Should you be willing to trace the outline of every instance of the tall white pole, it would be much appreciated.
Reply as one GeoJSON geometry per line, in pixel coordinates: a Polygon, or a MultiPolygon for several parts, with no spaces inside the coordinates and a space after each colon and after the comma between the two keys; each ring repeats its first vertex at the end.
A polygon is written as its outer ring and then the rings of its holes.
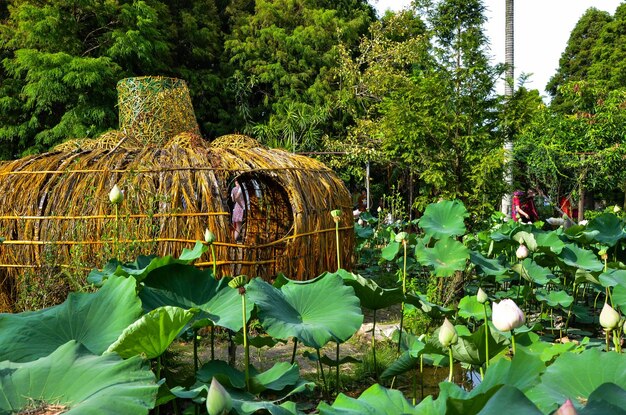
{"type": "MultiPolygon", "coordinates": [[[[514,79],[514,0],[506,0],[505,23],[505,62],[506,66],[505,81],[505,93],[506,105],[513,95],[514,79]]],[[[511,210],[511,196],[510,191],[513,184],[513,171],[512,166],[513,144],[512,138],[505,131],[504,146],[504,178],[507,186],[507,190],[502,199],[501,210],[505,215],[509,215],[511,210]]]]}

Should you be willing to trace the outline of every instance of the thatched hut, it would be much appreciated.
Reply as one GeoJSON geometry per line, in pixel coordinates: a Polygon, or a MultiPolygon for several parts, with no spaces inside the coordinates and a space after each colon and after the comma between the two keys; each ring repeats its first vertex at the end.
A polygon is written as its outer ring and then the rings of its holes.
{"type": "MultiPolygon", "coordinates": [[[[46,153],[0,164],[0,234],[5,240],[0,247],[0,309],[8,309],[29,292],[50,289],[47,279],[54,278],[68,289],[75,289],[89,269],[102,267],[113,256],[129,262],[140,254],[174,255],[202,240],[206,228],[216,234],[217,276],[242,274],[271,278],[281,272],[292,278],[307,279],[336,268],[335,224],[330,214],[332,209],[341,209],[342,267],[350,266],[354,241],[350,194],[340,179],[328,168],[316,160],[281,150],[265,148],[251,138],[240,135],[223,136],[210,143],[200,137],[186,86],[183,81],[169,78],[129,78],[118,83],[120,130],[107,132],[97,139],[71,140],[46,153]],[[241,243],[234,240],[231,222],[232,204],[229,192],[236,177],[244,191],[246,210],[241,243]],[[116,209],[107,196],[116,183],[123,191],[125,200],[116,209]]],[[[200,266],[212,265],[207,254],[196,263],[200,266]]]]}

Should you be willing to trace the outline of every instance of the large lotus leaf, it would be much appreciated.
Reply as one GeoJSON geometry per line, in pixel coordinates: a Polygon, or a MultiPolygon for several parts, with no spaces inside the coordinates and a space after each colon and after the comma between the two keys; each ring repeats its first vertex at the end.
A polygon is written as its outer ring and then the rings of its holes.
{"type": "Polygon", "coordinates": [[[418,244],[415,251],[416,259],[423,265],[433,267],[435,276],[446,277],[453,275],[456,271],[465,270],[467,260],[469,257],[469,250],[460,242],[451,238],[445,237],[435,243],[432,248],[426,246],[422,244],[418,244]]]}
{"type": "Polygon", "coordinates": [[[497,385],[506,385],[513,386],[525,392],[539,382],[540,376],[545,370],[545,364],[538,355],[529,353],[518,347],[515,355],[512,360],[502,358],[490,364],[480,385],[475,388],[471,393],[482,393],[492,388],[497,385]]]}
{"type": "Polygon", "coordinates": [[[556,278],[548,268],[545,268],[537,264],[533,259],[529,258],[525,258],[523,261],[513,265],[512,269],[517,273],[527,280],[535,283],[541,285],[545,285],[551,280],[556,278]]]}
{"type": "Polygon", "coordinates": [[[378,310],[386,308],[396,304],[402,303],[403,297],[402,287],[398,287],[390,289],[385,289],[379,286],[375,281],[341,269],[334,273],[343,278],[344,284],[352,287],[360,301],[361,306],[371,310],[378,310]]]}
{"type": "Polygon", "coordinates": [[[125,358],[131,357],[137,355],[143,355],[149,359],[155,358],[161,355],[189,322],[193,317],[196,311],[187,310],[177,307],[166,306],[155,309],[144,315],[138,320],[126,328],[116,341],[107,349],[107,352],[115,352],[125,358]]]}
{"type": "Polygon", "coordinates": [[[570,306],[574,299],[573,297],[563,290],[546,292],[545,290],[538,290],[535,294],[536,299],[541,302],[545,302],[548,306],[553,307],[559,306],[563,308],[566,308],[570,306]]]}
{"type": "Polygon", "coordinates": [[[626,313],[626,286],[619,285],[614,287],[612,293],[612,297],[615,307],[619,307],[623,313],[626,313]]]}
{"type": "Polygon", "coordinates": [[[135,261],[127,263],[122,263],[115,259],[109,261],[101,271],[96,269],[90,272],[87,278],[88,282],[92,283],[98,286],[107,278],[114,275],[128,277],[133,277],[140,283],[152,270],[172,264],[189,264],[201,256],[208,248],[207,246],[198,241],[192,250],[184,248],[179,259],[169,256],[158,257],[153,255],[149,256],[139,256],[135,261]]]}
{"type": "Polygon", "coordinates": [[[558,255],[562,250],[565,246],[565,243],[562,241],[557,233],[553,231],[549,232],[533,232],[537,245],[537,250],[544,252],[551,252],[558,255]]]}
{"type": "Polygon", "coordinates": [[[296,337],[307,346],[319,349],[331,340],[343,342],[352,336],[360,327],[363,321],[359,300],[355,295],[352,287],[344,285],[342,277],[336,275],[328,274],[310,284],[300,284],[288,283],[278,289],[258,278],[252,280],[247,286],[247,294],[257,306],[259,319],[262,325],[270,336],[282,339],[296,337]]]}
{"type": "Polygon", "coordinates": [[[605,267],[593,252],[579,247],[573,244],[567,244],[558,256],[564,263],[570,266],[583,269],[590,271],[600,271],[605,267]]]}
{"type": "Polygon", "coordinates": [[[527,396],[545,413],[550,413],[569,398],[578,410],[582,407],[581,400],[587,400],[593,391],[605,383],[613,383],[622,388],[626,388],[626,367],[623,354],[614,353],[606,353],[595,348],[587,350],[581,354],[567,353],[560,355],[547,369],[541,379],[541,383],[526,392],[527,396]]]}
{"type": "MultiPolygon", "coordinates": [[[[475,295],[465,295],[460,301],[458,307],[459,311],[458,315],[466,319],[473,318],[479,321],[485,319],[485,308],[483,304],[479,303],[475,295]]],[[[487,316],[491,315],[491,309],[489,305],[487,305],[487,316]]]]}
{"type": "Polygon", "coordinates": [[[430,302],[425,295],[419,294],[407,293],[405,300],[406,304],[409,304],[413,306],[422,311],[431,317],[436,318],[448,315],[454,314],[454,309],[448,308],[443,307],[435,303],[430,302]]]}
{"type": "Polygon", "coordinates": [[[434,237],[438,239],[446,237],[452,237],[462,235],[467,231],[464,222],[464,218],[470,216],[464,205],[459,201],[449,201],[445,200],[437,203],[428,205],[424,211],[424,215],[420,218],[419,225],[425,232],[427,237],[434,237]]]}
{"type": "MultiPolygon", "coordinates": [[[[282,391],[288,387],[292,387],[300,381],[299,368],[298,364],[290,364],[286,362],[279,362],[267,370],[260,373],[253,367],[250,368],[250,380],[251,388],[250,393],[258,394],[265,390],[282,391]]],[[[242,372],[230,366],[225,362],[220,360],[213,360],[203,365],[200,369],[197,374],[198,381],[209,384],[214,376],[224,387],[240,389],[245,389],[245,374],[242,372]]]]}
{"type": "Polygon", "coordinates": [[[597,231],[594,236],[594,239],[599,242],[613,247],[619,240],[626,238],[626,232],[624,232],[624,224],[622,220],[612,213],[603,213],[590,221],[587,226],[587,231],[597,231]]]}
{"type": "Polygon", "coordinates": [[[393,261],[393,260],[397,255],[399,253],[401,244],[400,243],[395,241],[391,241],[386,247],[381,250],[381,257],[386,260],[389,261],[393,261]]]}
{"type": "Polygon", "coordinates": [[[409,403],[400,391],[392,389],[388,389],[378,384],[374,384],[362,393],[358,399],[352,398],[340,393],[331,407],[323,401],[318,405],[319,415],[375,415],[422,414],[424,413],[409,403]]]}
{"type": "Polygon", "coordinates": [[[481,415],[500,415],[504,414],[527,415],[542,415],[542,413],[520,390],[512,386],[506,385],[498,389],[495,394],[491,395],[479,412],[470,411],[468,407],[471,407],[476,404],[480,404],[483,402],[478,402],[474,403],[473,400],[483,398],[473,398],[464,402],[458,408],[458,412],[453,412],[448,409],[447,414],[457,413],[460,415],[467,415],[477,413],[481,415]]]}
{"type": "Polygon", "coordinates": [[[505,273],[508,270],[496,259],[489,259],[485,257],[480,253],[475,251],[470,251],[470,261],[476,266],[478,273],[488,276],[499,276],[505,273]]]}
{"type": "MultiPolygon", "coordinates": [[[[451,346],[454,359],[458,362],[481,366],[486,360],[485,333],[485,326],[483,323],[475,332],[468,335],[459,335],[457,343],[451,346]]],[[[505,336],[494,330],[489,330],[489,353],[491,358],[507,347],[509,343],[505,336]]],[[[438,334],[438,330],[433,336],[435,339],[438,334]]]]}
{"type": "MultiPolygon", "coordinates": [[[[241,301],[238,290],[230,288],[228,284],[228,279],[224,278],[217,281],[209,270],[201,270],[191,265],[179,264],[171,264],[151,271],[144,281],[144,287],[139,294],[146,311],[167,305],[188,309],[197,308],[202,311],[195,316],[195,320],[208,319],[215,325],[228,328],[236,332],[243,327],[241,301]]],[[[250,300],[246,305],[246,318],[249,319],[254,305],[250,300]]]]}
{"type": "Polygon", "coordinates": [[[553,361],[555,357],[567,352],[572,352],[577,353],[582,352],[585,348],[585,343],[578,344],[574,342],[562,343],[552,343],[536,340],[526,346],[522,346],[524,351],[537,356],[544,362],[548,362],[553,361]]]}
{"type": "Polygon", "coordinates": [[[608,414],[615,415],[626,415],[626,390],[612,383],[605,383],[596,389],[590,396],[584,409],[578,412],[579,415],[604,415],[608,414]]]}
{"type": "Polygon", "coordinates": [[[141,315],[141,303],[136,294],[136,280],[120,277],[111,277],[96,293],[70,293],[66,301],[59,305],[33,312],[25,312],[17,314],[0,314],[0,360],[9,360],[15,362],[31,361],[50,354],[60,346],[71,340],[75,340],[82,344],[92,353],[101,354],[115,341],[123,330],[141,315]]]}
{"type": "Polygon", "coordinates": [[[622,285],[622,286],[626,287],[626,270],[609,269],[605,272],[599,275],[598,279],[602,286],[607,287],[614,287],[618,285],[622,285]]]}
{"type": "Polygon", "coordinates": [[[536,241],[535,236],[532,232],[520,231],[513,235],[513,239],[520,244],[524,244],[529,250],[533,252],[537,250],[538,245],[536,241]]]}
{"type": "Polygon", "coordinates": [[[33,404],[41,409],[44,403],[68,406],[67,415],[125,415],[148,414],[150,408],[154,408],[158,387],[153,373],[143,359],[138,356],[125,360],[116,355],[97,356],[90,353],[75,341],[69,341],[45,357],[26,363],[0,362],[0,413],[45,413],[43,412],[25,412],[26,408],[33,410],[33,404]]]}

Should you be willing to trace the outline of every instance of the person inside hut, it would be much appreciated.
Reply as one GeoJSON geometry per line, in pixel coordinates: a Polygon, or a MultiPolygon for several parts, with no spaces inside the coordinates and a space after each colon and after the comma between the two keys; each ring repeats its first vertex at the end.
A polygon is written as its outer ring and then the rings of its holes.
{"type": "Polygon", "coordinates": [[[241,237],[243,220],[245,209],[245,202],[243,192],[237,179],[235,179],[235,185],[231,191],[231,199],[234,203],[233,213],[232,217],[232,221],[234,229],[234,238],[236,242],[241,242],[241,237]]]}

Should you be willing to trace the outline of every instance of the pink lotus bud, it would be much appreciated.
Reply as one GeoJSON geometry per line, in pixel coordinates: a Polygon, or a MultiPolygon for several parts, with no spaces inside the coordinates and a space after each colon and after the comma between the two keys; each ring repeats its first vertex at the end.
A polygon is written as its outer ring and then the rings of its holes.
{"type": "Polygon", "coordinates": [[[571,401],[571,400],[568,399],[554,414],[555,415],[577,415],[577,412],[571,401]]]}
{"type": "Polygon", "coordinates": [[[527,258],[529,253],[528,249],[525,245],[521,244],[520,245],[516,251],[516,257],[521,260],[527,258]]]}
{"type": "Polygon", "coordinates": [[[505,299],[498,303],[493,303],[492,320],[495,327],[502,332],[510,331],[521,326],[525,323],[525,316],[521,309],[517,306],[513,300],[509,299],[505,299]]]}
{"type": "Polygon", "coordinates": [[[439,333],[438,337],[439,341],[444,347],[448,347],[453,344],[455,344],[458,340],[458,336],[455,327],[449,321],[446,317],[441,327],[439,333]]]}
{"type": "Polygon", "coordinates": [[[620,321],[620,316],[618,312],[614,309],[607,303],[605,302],[602,310],[600,314],[599,319],[600,324],[603,328],[607,330],[611,330],[616,329],[620,321]]]}

